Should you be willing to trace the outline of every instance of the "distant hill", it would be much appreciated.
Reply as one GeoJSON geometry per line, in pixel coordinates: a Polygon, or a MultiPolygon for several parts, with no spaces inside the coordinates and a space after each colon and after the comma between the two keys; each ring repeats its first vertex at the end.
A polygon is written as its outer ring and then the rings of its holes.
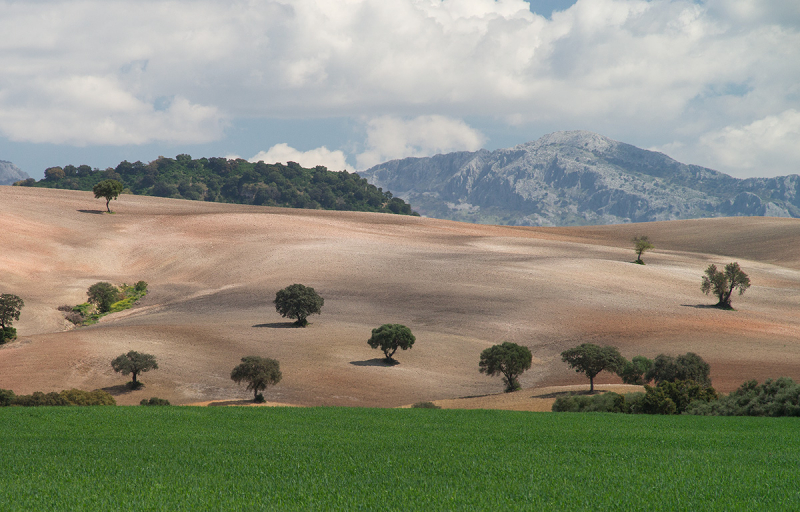
{"type": "Polygon", "coordinates": [[[192,159],[190,155],[180,154],[175,159],[162,157],[149,163],[123,161],[117,167],[104,170],[94,169],[86,165],[77,166],[52,167],[45,170],[45,178],[37,181],[32,178],[16,181],[14,185],[25,186],[91,191],[95,184],[105,179],[116,179],[124,184],[126,193],[192,200],[300,208],[374,212],[416,215],[405,201],[372,185],[354,173],[329,171],[323,166],[307,169],[294,162],[267,164],[263,162],[252,163],[242,159],[208,158],[192,159]]]}
{"type": "Polygon", "coordinates": [[[645,150],[586,131],[570,131],[549,134],[536,141],[497,151],[459,152],[425,158],[407,158],[384,163],[359,173],[374,185],[390,189],[398,196],[413,204],[417,211],[426,216],[478,223],[545,226],[607,224],[729,216],[755,216],[800,217],[800,176],[740,179],[710,169],[678,162],[661,153],[645,150]]]}
{"type": "Polygon", "coordinates": [[[10,185],[17,181],[29,178],[27,174],[11,162],[2,160],[0,160],[0,185],[10,185]]]}

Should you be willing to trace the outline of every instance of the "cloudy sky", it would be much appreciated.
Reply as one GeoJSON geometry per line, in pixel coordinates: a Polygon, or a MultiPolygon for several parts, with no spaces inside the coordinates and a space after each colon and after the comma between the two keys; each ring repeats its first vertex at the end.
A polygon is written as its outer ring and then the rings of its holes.
{"type": "Polygon", "coordinates": [[[104,168],[124,160],[149,162],[161,155],[230,156],[359,170],[390,159],[454,151],[510,147],[558,130],[586,129],[644,148],[659,150],[683,162],[707,166],[740,177],[800,174],[800,2],[793,0],[409,0],[54,0],[0,1],[0,159],[12,161],[33,177],[42,178],[45,167],[72,164],[104,168]]]}

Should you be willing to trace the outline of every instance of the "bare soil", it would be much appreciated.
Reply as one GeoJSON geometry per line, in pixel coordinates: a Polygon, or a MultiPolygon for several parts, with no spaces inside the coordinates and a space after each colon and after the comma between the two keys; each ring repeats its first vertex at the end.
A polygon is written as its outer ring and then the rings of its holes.
{"type": "MultiPolygon", "coordinates": [[[[255,207],[124,195],[112,203],[113,215],[91,193],[0,186],[0,293],[14,293],[24,299],[18,340],[0,347],[0,387],[24,393],[72,388],[110,390],[120,404],[135,404],[154,395],[176,404],[248,400],[253,394],[230,381],[230,371],[244,356],[259,355],[279,359],[284,378],[264,395],[271,402],[305,405],[396,407],[422,401],[452,401],[461,397],[490,397],[455,400],[460,406],[501,407],[555,385],[588,389],[588,381],[561,362],[560,352],[583,342],[616,345],[626,357],[696,352],[711,364],[714,387],[727,393],[746,380],[788,376],[800,381],[800,219],[730,218],[577,228],[529,228],[473,225],[440,220],[378,214],[255,207]],[[133,309],[106,317],[94,327],[71,328],[57,306],[85,302],[87,287],[96,282],[131,283],[147,280],[150,294],[133,309]],[[504,395],[502,381],[478,373],[479,352],[504,340],[526,345],[534,354],[534,366],[520,378],[524,391],[504,395]],[[716,301],[700,292],[701,275],[709,263],[739,262],[754,285],[733,301],[736,312],[709,308],[716,301]],[[276,291],[295,282],[314,287],[326,300],[320,316],[311,316],[308,328],[297,328],[276,313],[272,303],[276,291]],[[401,364],[387,367],[366,343],[373,328],[387,322],[408,325],[418,340],[412,349],[394,354],[401,364]],[[109,361],[129,349],[155,354],[160,368],[139,376],[145,387],[131,392],[123,385],[129,379],[113,372],[109,361]],[[644,254],[645,265],[632,264],[636,257],[629,239],[638,234],[648,235],[657,248],[644,254]]],[[[618,377],[600,373],[596,384],[621,384],[618,377]]]]}

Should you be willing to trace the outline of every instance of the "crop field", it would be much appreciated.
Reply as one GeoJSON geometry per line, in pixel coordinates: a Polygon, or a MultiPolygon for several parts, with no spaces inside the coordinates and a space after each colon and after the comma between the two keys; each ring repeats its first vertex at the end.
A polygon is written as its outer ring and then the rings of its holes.
{"type": "Polygon", "coordinates": [[[334,509],[407,510],[447,509],[654,510],[796,510],[800,505],[800,422],[796,419],[633,416],[602,414],[558,414],[493,411],[327,408],[68,407],[54,408],[3,408],[0,413],[3,441],[0,445],[0,510],[311,510],[334,509]]]}

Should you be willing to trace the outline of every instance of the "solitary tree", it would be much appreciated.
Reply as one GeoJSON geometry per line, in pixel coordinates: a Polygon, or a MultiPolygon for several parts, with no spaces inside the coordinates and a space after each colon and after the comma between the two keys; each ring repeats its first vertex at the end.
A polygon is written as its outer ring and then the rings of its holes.
{"type": "Polygon", "coordinates": [[[20,319],[20,310],[24,305],[24,301],[18,296],[11,294],[0,294],[0,345],[7,339],[12,339],[16,338],[16,329],[12,328],[13,321],[20,319]]]}
{"type": "Polygon", "coordinates": [[[283,317],[296,319],[295,326],[304,327],[308,324],[307,317],[312,314],[319,314],[324,303],[324,299],[315,292],[314,288],[308,287],[301,284],[293,284],[277,292],[274,302],[277,312],[283,317]]]}
{"type": "Polygon", "coordinates": [[[409,328],[400,324],[385,324],[372,330],[372,336],[367,342],[371,348],[376,349],[380,348],[384,353],[387,364],[396,361],[392,357],[398,348],[405,350],[410,349],[415,341],[415,337],[411,332],[409,328]]]}
{"type": "Polygon", "coordinates": [[[615,372],[619,371],[624,364],[625,360],[615,347],[607,346],[603,347],[589,343],[585,343],[561,353],[562,359],[565,362],[578,373],[584,373],[590,380],[590,393],[594,391],[593,380],[601,371],[605,370],[615,372]]]}
{"type": "Polygon", "coordinates": [[[105,313],[109,311],[112,304],[120,300],[120,292],[118,288],[110,283],[106,282],[98,282],[91,286],[87,292],[89,302],[95,304],[101,313],[105,313]]]}
{"type": "Polygon", "coordinates": [[[154,356],[130,350],[127,354],[123,354],[111,361],[111,365],[115,372],[125,375],[132,374],[132,381],[130,384],[131,387],[138,387],[137,378],[138,374],[146,372],[153,369],[159,369],[154,356]]]}
{"type": "Polygon", "coordinates": [[[107,211],[111,213],[109,206],[110,200],[117,199],[124,189],[124,185],[117,180],[109,179],[110,180],[105,180],[98,183],[93,187],[95,198],[105,198],[106,200],[107,211]]]}
{"type": "Polygon", "coordinates": [[[532,353],[528,348],[511,342],[505,342],[483,350],[480,356],[479,367],[480,372],[492,376],[499,374],[503,374],[503,381],[506,385],[505,392],[512,392],[520,389],[518,378],[522,373],[531,367],[532,361],[532,353]]]}
{"type": "Polygon", "coordinates": [[[703,276],[701,290],[707,295],[712,292],[718,297],[718,302],[715,306],[726,309],[732,309],[731,302],[731,295],[735,289],[739,289],[739,295],[742,295],[746,289],[750,287],[750,281],[748,275],[741,270],[738,262],[733,262],[726,265],[723,271],[719,271],[715,265],[711,264],[705,271],[706,276],[703,276]]]}
{"type": "Polygon", "coordinates": [[[282,376],[278,361],[270,358],[264,358],[257,356],[248,356],[241,359],[242,363],[236,366],[231,373],[231,379],[238,384],[245,380],[248,383],[246,389],[254,391],[254,400],[258,400],[259,392],[265,390],[270,385],[275,385],[281,380],[282,376]]]}
{"type": "Polygon", "coordinates": [[[646,251],[654,248],[654,246],[649,240],[647,236],[641,235],[643,236],[637,236],[632,239],[634,246],[635,251],[637,254],[637,259],[634,263],[644,264],[641,258],[642,254],[646,251]]]}

